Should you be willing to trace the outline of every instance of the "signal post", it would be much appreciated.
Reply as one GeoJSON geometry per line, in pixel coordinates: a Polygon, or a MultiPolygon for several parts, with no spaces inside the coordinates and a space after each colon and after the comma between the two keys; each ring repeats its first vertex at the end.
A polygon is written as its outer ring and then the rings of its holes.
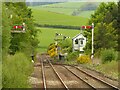
{"type": "Polygon", "coordinates": [[[80,28],[85,29],[92,29],[92,40],[91,49],[92,47],[91,54],[91,58],[93,61],[94,55],[94,24],[93,22],[91,26],[83,26],[80,28]]]}

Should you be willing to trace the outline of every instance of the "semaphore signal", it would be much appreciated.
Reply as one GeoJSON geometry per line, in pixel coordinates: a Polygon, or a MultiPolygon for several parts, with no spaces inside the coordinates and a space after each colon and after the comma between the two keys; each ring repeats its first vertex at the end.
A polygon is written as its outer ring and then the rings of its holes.
{"type": "Polygon", "coordinates": [[[92,26],[84,26],[80,27],[83,29],[92,29],[92,26]]]}
{"type": "Polygon", "coordinates": [[[92,23],[92,25],[85,26],[81,26],[81,29],[92,29],[92,42],[91,49],[92,47],[91,54],[91,59],[93,59],[94,55],[94,23],[92,23]]]}
{"type": "Polygon", "coordinates": [[[22,25],[15,25],[11,28],[14,29],[10,32],[15,33],[25,33],[26,27],[24,22],[22,25]]]}
{"type": "Polygon", "coordinates": [[[24,27],[20,26],[18,26],[16,25],[12,27],[15,29],[22,29],[24,27]]]}

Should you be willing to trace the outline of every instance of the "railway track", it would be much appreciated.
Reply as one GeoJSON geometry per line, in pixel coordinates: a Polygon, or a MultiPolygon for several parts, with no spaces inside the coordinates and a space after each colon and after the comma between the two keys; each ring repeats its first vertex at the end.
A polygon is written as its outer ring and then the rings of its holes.
{"type": "Polygon", "coordinates": [[[45,72],[44,67],[44,65],[42,59],[41,60],[41,67],[42,71],[41,69],[42,73],[42,77],[43,83],[43,88],[46,90],[47,86],[45,74],[44,70],[45,72]]]}
{"type": "Polygon", "coordinates": [[[91,86],[93,89],[98,89],[98,88],[108,88],[109,90],[119,90],[118,87],[114,86],[115,85],[110,84],[98,78],[97,78],[94,76],[86,72],[86,71],[84,71],[81,69],[78,68],[78,67],[75,66],[72,66],[72,69],[67,68],[70,67],[71,68],[71,66],[62,66],[65,67],[67,70],[70,71],[71,73],[74,74],[76,77],[80,78],[83,81],[88,84],[88,85],[91,86]],[[96,86],[96,83],[97,83],[97,86],[96,86]],[[74,69],[76,69],[76,71],[74,69]],[[79,72],[80,74],[78,74],[79,72]],[[93,81],[92,83],[91,81],[93,81]],[[75,68],[73,69],[73,68],[75,68]],[[78,72],[76,73],[76,72],[78,72]],[[81,77],[81,76],[83,76],[81,77]],[[89,81],[89,80],[91,80],[89,81]],[[81,74],[81,75],[80,75],[81,74]]]}
{"type": "Polygon", "coordinates": [[[116,90],[119,90],[119,88],[105,81],[98,78],[87,72],[75,66],[73,67],[75,68],[81,72],[82,72],[87,75],[103,83],[112,88],[116,90]]]}
{"type": "MultiPolygon", "coordinates": [[[[106,89],[108,88],[110,90],[119,90],[117,87],[104,81],[99,79],[100,78],[97,78],[94,76],[85,71],[84,71],[81,69],[75,66],[72,66],[68,65],[70,66],[64,65],[59,65],[57,66],[63,67],[73,75],[81,81],[88,85],[92,90],[96,90],[100,88],[106,88],[106,89]]],[[[43,87],[45,90],[48,88],[47,85],[48,87],[47,83],[45,69],[45,62],[48,64],[49,64],[49,65],[53,71],[53,72],[56,76],[59,81],[62,85],[62,88],[64,88],[68,90],[70,89],[68,83],[67,85],[65,81],[62,76],[61,74],[60,76],[59,70],[56,69],[55,65],[53,65],[50,61],[48,57],[45,57],[45,61],[46,60],[44,63],[44,61],[41,57],[41,63],[42,73],[43,87]]],[[[75,88],[74,86],[73,88],[75,88]]]]}
{"type": "Polygon", "coordinates": [[[67,90],[69,90],[67,86],[64,82],[60,76],[51,63],[48,59],[47,59],[52,68],[58,77],[61,82],[67,90]]]}
{"type": "MultiPolygon", "coordinates": [[[[46,90],[48,85],[47,86],[47,82],[45,74],[45,65],[43,60],[41,58],[41,62],[42,74],[43,86],[44,90],[46,90]]],[[[63,81],[59,74],[58,73],[55,69],[51,62],[47,59],[49,58],[46,58],[47,61],[50,66],[56,75],[59,80],[63,86],[62,88],[66,88],[64,89],[69,90],[67,86],[63,81]]],[[[51,73],[50,71],[49,73],[51,73]]]]}

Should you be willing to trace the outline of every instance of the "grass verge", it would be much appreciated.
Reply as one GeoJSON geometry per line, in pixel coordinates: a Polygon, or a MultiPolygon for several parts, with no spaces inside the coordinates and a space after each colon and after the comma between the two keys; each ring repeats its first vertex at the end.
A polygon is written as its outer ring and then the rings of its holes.
{"type": "Polygon", "coordinates": [[[120,79],[119,74],[120,76],[120,72],[118,72],[118,61],[113,61],[103,64],[98,65],[88,64],[84,65],[89,68],[97,71],[102,73],[107,76],[112,78],[118,80],[119,77],[120,79]]]}
{"type": "Polygon", "coordinates": [[[3,61],[3,66],[2,71],[3,69],[2,80],[3,88],[27,88],[31,87],[29,83],[28,82],[28,78],[31,74],[33,69],[31,61],[22,53],[18,53],[13,56],[9,56],[4,60],[3,61]]]}

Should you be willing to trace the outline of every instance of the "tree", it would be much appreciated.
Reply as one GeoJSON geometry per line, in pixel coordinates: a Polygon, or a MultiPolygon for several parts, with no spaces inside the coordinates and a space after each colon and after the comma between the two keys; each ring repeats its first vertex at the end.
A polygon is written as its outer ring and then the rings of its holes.
{"type": "Polygon", "coordinates": [[[120,53],[120,0],[118,3],[118,10],[117,23],[117,33],[119,34],[118,37],[118,50],[120,53]]]}
{"type": "MultiPolygon", "coordinates": [[[[116,7],[118,7],[116,3],[112,2],[107,2],[109,3],[101,3],[97,9],[96,10],[94,14],[92,14],[90,20],[89,19],[89,24],[93,23],[95,24],[94,37],[94,45],[96,52],[98,49],[105,48],[112,48],[116,49],[118,45],[117,42],[118,35],[117,30],[117,20],[118,10],[117,12],[118,8],[116,7]]],[[[87,43],[86,49],[90,49],[91,45],[90,46],[91,42],[91,34],[89,34],[88,37],[89,37],[88,40],[89,43],[87,43]]]]}
{"type": "Polygon", "coordinates": [[[7,15],[8,10],[6,6],[3,4],[2,7],[2,19],[3,17],[2,22],[2,55],[3,53],[5,57],[6,55],[8,52],[8,51],[10,44],[10,37],[11,39],[10,31],[10,27],[11,29],[10,24],[10,19],[8,17],[8,13],[7,15]]]}
{"type": "Polygon", "coordinates": [[[95,36],[94,41],[95,45],[94,43],[95,47],[95,49],[104,48],[108,48],[106,49],[113,47],[114,49],[117,45],[117,41],[116,43],[117,38],[115,30],[112,26],[112,23],[111,23],[107,25],[106,23],[101,23],[103,24],[99,23],[98,23],[95,29],[96,31],[95,30],[95,34],[94,38],[95,36]]]}
{"type": "Polygon", "coordinates": [[[38,40],[36,38],[37,31],[34,26],[34,22],[33,20],[32,13],[31,9],[30,9],[26,6],[25,2],[17,2],[13,3],[11,2],[7,2],[5,3],[7,7],[9,10],[8,14],[10,15],[8,16],[12,15],[11,22],[10,21],[11,25],[11,30],[13,26],[17,24],[18,25],[22,25],[22,23],[25,23],[26,25],[26,33],[22,34],[24,33],[12,33],[11,36],[12,36],[10,44],[10,53],[13,54],[18,51],[26,53],[26,55],[30,55],[34,49],[37,45],[38,44],[38,40]]]}

